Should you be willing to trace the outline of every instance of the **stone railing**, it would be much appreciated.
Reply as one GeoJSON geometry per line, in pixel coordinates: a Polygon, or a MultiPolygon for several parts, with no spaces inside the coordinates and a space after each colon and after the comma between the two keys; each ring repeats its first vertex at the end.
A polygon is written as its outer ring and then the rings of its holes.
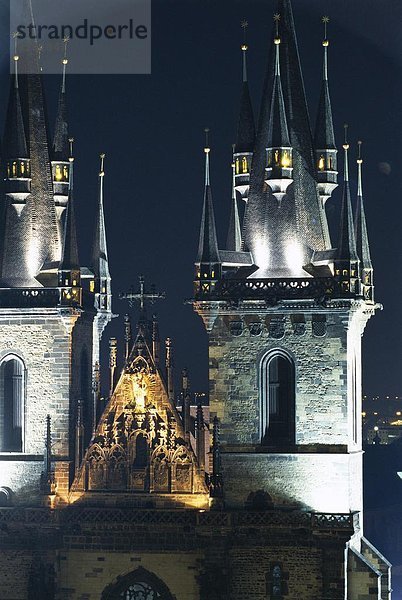
{"type": "Polygon", "coordinates": [[[314,530],[344,530],[352,532],[359,529],[359,513],[328,514],[303,511],[272,510],[264,511],[214,511],[192,510],[158,510],[148,509],[114,508],[69,507],[53,510],[46,508],[30,508],[14,507],[12,508],[0,508],[0,523],[21,523],[29,525],[42,524],[65,526],[76,524],[80,525],[122,523],[137,525],[154,525],[152,524],[179,526],[222,527],[262,526],[271,527],[296,526],[314,530]]]}
{"type": "Polygon", "coordinates": [[[319,303],[329,299],[355,298],[357,294],[349,289],[348,285],[332,277],[323,278],[299,278],[267,279],[223,279],[214,283],[213,289],[201,285],[195,295],[195,301],[205,300],[214,301],[258,299],[265,301],[269,304],[275,304],[280,300],[303,299],[316,299],[319,303]]]}
{"type": "Polygon", "coordinates": [[[77,307],[94,308],[94,294],[80,288],[62,287],[54,287],[52,288],[0,288],[0,308],[34,308],[77,307]]]}

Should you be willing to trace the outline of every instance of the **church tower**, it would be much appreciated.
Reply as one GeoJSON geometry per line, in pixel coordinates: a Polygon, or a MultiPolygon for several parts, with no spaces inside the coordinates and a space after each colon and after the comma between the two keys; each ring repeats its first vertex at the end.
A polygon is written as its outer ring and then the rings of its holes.
{"type": "MultiPolygon", "coordinates": [[[[293,512],[310,513],[318,528],[325,522],[333,524],[332,541],[312,535],[309,565],[316,559],[322,562],[317,571],[321,587],[315,594],[296,596],[306,598],[364,598],[356,572],[365,572],[367,595],[371,575],[376,570],[382,572],[380,598],[389,598],[388,564],[363,536],[361,406],[361,338],[367,322],[377,309],[372,292],[372,271],[362,199],[361,160],[359,155],[359,201],[354,224],[349,179],[349,144],[346,137],[343,147],[344,179],[339,237],[331,243],[324,204],[337,185],[336,149],[329,93],[327,59],[328,40],[325,34],[324,76],[314,139],[311,130],[290,0],[279,1],[255,144],[250,151],[252,165],[242,232],[243,248],[218,249],[210,181],[207,177],[199,250],[195,269],[194,310],[202,317],[209,336],[210,412],[219,431],[219,505],[232,510],[273,510],[279,520],[293,512]]],[[[280,591],[269,598],[284,598],[285,585],[291,597],[296,597],[294,584],[299,564],[303,562],[303,543],[295,538],[280,541],[274,534],[264,551],[266,572],[277,563],[280,591]]],[[[251,560],[257,578],[261,560],[251,560]]],[[[250,139],[254,135],[250,121],[250,139]]]]}
{"type": "Polygon", "coordinates": [[[0,304],[0,487],[14,504],[39,504],[50,499],[52,504],[65,503],[75,470],[77,427],[82,429],[84,441],[87,445],[93,433],[96,417],[93,393],[93,375],[99,365],[99,341],[105,326],[111,318],[111,295],[103,207],[103,161],[91,268],[84,267],[79,259],[74,203],[80,198],[75,193],[73,182],[74,161],[72,140],[68,135],[65,69],[68,62],[65,53],[63,59],[63,76],[52,148],[47,141],[51,138],[46,113],[43,84],[36,56],[21,56],[14,52],[15,72],[11,79],[10,94],[4,137],[5,187],[2,202],[0,304]],[[30,74],[18,75],[17,66],[23,61],[34,61],[36,69],[29,69],[30,74]]]}

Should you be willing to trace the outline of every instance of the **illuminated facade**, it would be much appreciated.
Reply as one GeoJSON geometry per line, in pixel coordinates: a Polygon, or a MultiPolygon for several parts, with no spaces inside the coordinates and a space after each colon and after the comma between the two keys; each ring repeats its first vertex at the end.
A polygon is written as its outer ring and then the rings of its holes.
{"type": "Polygon", "coordinates": [[[280,0],[272,44],[273,48],[259,125],[256,131],[247,78],[246,43],[242,44],[243,76],[239,124],[233,158],[231,213],[226,250],[218,249],[209,167],[210,149],[206,142],[204,203],[195,275],[193,307],[201,315],[209,335],[210,406],[192,406],[187,373],[183,374],[180,412],[175,403],[171,341],[167,339],[163,361],[157,319],[147,317],[146,303],[164,296],[146,291],[141,277],[139,290],[120,297],[141,306],[135,333],[125,317],[125,361],[121,374],[115,378],[117,341],[110,339],[110,392],[107,405],[100,410],[100,338],[113,313],[104,213],[104,158],[101,154],[98,203],[90,266],[80,263],[75,219],[74,154],[68,131],[66,92],[66,53],[52,147],[48,145],[49,134],[40,73],[18,77],[16,57],[4,140],[0,312],[0,596],[6,600],[40,599],[100,600],[267,600],[390,599],[389,562],[362,536],[361,333],[376,308],[363,202],[360,155],[357,215],[353,219],[348,176],[348,142],[344,144],[344,175],[340,243],[332,247],[323,204],[337,185],[336,149],[328,88],[327,39],[320,106],[313,146],[306,105],[290,1],[280,0]]]}
{"type": "MultiPolygon", "coordinates": [[[[372,546],[363,535],[361,352],[361,337],[368,321],[375,311],[372,270],[363,202],[361,153],[359,142],[357,208],[353,215],[349,176],[349,147],[346,125],[343,147],[343,185],[339,237],[331,243],[324,204],[337,186],[337,155],[328,82],[328,41],[325,26],[323,79],[315,132],[311,134],[291,5],[284,0],[276,16],[271,55],[263,94],[255,144],[248,148],[253,161],[246,187],[237,188],[237,202],[247,199],[242,223],[238,216],[241,244],[221,250],[217,240],[209,170],[210,148],[206,148],[206,181],[199,250],[195,265],[194,310],[202,317],[209,337],[210,414],[218,419],[220,431],[220,496],[222,504],[235,510],[254,505],[277,511],[278,518],[288,511],[309,511],[339,522],[343,515],[353,515],[353,525],[347,535],[327,540],[325,549],[317,539],[311,539],[311,557],[316,550],[323,562],[316,572],[321,582],[321,593],[312,593],[311,598],[390,598],[389,564],[372,546]],[[327,578],[329,562],[337,581],[327,578]]],[[[271,549],[265,551],[265,569],[285,554],[291,543],[295,557],[303,561],[302,547],[295,537],[281,542],[274,535],[271,549]]],[[[281,569],[288,571],[288,592],[292,598],[291,581],[296,578],[297,566],[281,558],[281,569]]],[[[247,128],[241,110],[239,130],[247,128]]],[[[256,573],[262,568],[263,558],[255,563],[256,573]]],[[[235,147],[235,179],[239,171],[235,147]]],[[[254,127],[249,125],[249,138],[254,137],[254,127]]],[[[286,597],[283,584],[278,597],[286,597]]],[[[233,209],[229,231],[233,231],[233,209]]]]}

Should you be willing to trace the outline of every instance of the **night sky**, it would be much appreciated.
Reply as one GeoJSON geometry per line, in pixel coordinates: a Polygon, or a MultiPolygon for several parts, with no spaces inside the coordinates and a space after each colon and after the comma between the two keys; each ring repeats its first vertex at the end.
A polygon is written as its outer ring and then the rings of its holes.
{"type": "MultiPolygon", "coordinates": [[[[115,310],[122,317],[127,308],[118,298],[118,293],[136,283],[140,272],[168,296],[157,305],[162,336],[174,338],[176,375],[186,366],[190,369],[193,389],[207,390],[207,338],[200,319],[184,301],[192,295],[193,264],[197,248],[203,193],[203,161],[204,127],[211,127],[212,186],[221,248],[225,243],[231,198],[231,148],[236,130],[241,80],[241,19],[248,19],[249,79],[256,115],[259,105],[262,82],[271,42],[272,17],[277,4],[269,0],[190,0],[154,0],[152,4],[152,76],[69,76],[67,83],[71,133],[76,139],[75,187],[82,263],[87,264],[97,195],[98,154],[106,151],[106,194],[105,207],[115,310]]],[[[385,306],[368,324],[364,338],[364,392],[371,394],[402,394],[401,369],[402,360],[401,261],[401,93],[402,7],[400,0],[294,0],[293,5],[306,88],[313,124],[319,94],[322,59],[322,15],[329,14],[329,55],[330,85],[338,147],[342,147],[343,123],[348,121],[352,148],[352,194],[356,188],[354,153],[357,139],[364,140],[364,191],[375,278],[377,300],[385,306]]],[[[3,0],[1,101],[8,95],[6,8],[3,0]]],[[[47,76],[48,110],[53,125],[59,82],[57,76],[47,76]]],[[[330,219],[336,225],[331,237],[336,246],[341,188],[326,205],[330,219]]],[[[123,352],[122,321],[119,317],[107,329],[105,337],[117,336],[123,352]]]]}

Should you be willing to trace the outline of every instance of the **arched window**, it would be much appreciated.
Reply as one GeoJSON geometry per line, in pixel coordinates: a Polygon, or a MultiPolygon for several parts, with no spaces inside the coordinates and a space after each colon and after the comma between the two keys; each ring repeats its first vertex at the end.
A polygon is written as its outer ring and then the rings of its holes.
{"type": "Polygon", "coordinates": [[[25,369],[24,364],[19,357],[11,354],[2,359],[0,366],[0,451],[7,452],[23,452],[24,423],[25,393],[25,369]]]}
{"type": "Polygon", "coordinates": [[[108,586],[102,594],[101,600],[175,600],[167,587],[158,577],[140,566],[138,569],[120,578],[116,584],[108,586]]]}
{"type": "Polygon", "coordinates": [[[281,350],[277,350],[264,356],[260,365],[260,411],[261,433],[261,444],[271,446],[295,444],[295,371],[293,361],[289,355],[281,350]]]}

